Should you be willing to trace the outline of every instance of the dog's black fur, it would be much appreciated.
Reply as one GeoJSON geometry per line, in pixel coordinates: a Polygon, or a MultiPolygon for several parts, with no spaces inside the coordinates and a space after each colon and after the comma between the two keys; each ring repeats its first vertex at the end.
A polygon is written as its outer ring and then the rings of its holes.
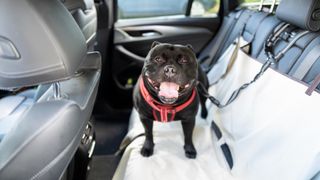
{"type": "MultiPolygon", "coordinates": [[[[154,99],[165,104],[173,104],[178,105],[182,104],[190,98],[192,91],[197,85],[198,80],[208,88],[208,82],[206,74],[203,72],[198,64],[196,57],[191,46],[189,45],[185,46],[154,42],[145,60],[145,61],[141,76],[147,90],[154,99]],[[185,88],[179,89],[179,95],[177,99],[167,99],[159,96],[159,87],[160,83],[165,81],[166,82],[173,82],[185,88]],[[173,73],[169,73],[165,70],[168,65],[174,69],[173,73]],[[188,84],[190,86],[184,86],[188,84]]],[[[197,92],[195,100],[191,104],[181,111],[176,113],[175,120],[181,120],[185,139],[185,146],[184,144],[185,155],[189,158],[196,158],[197,153],[192,140],[192,136],[195,123],[195,117],[198,111],[199,101],[202,107],[201,115],[204,119],[207,115],[207,110],[205,106],[206,98],[202,94],[197,92]]],[[[146,139],[140,153],[146,157],[152,156],[154,147],[153,134],[153,110],[144,99],[140,92],[139,81],[135,87],[133,96],[134,106],[139,113],[141,121],[144,127],[146,139]]]]}

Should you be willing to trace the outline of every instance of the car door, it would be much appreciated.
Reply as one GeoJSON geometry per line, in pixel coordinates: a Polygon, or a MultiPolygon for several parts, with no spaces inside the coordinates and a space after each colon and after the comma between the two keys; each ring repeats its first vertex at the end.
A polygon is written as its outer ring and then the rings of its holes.
{"type": "Polygon", "coordinates": [[[218,29],[220,24],[220,18],[218,15],[220,4],[219,0],[128,0],[118,0],[116,5],[117,11],[117,19],[114,25],[113,36],[112,58],[108,60],[110,66],[112,84],[109,84],[108,90],[111,95],[108,100],[114,107],[123,108],[132,108],[132,92],[134,85],[139,77],[143,65],[144,59],[150,49],[152,42],[157,41],[165,43],[171,43],[184,45],[188,44],[192,45],[197,55],[214,36],[218,29]]]}

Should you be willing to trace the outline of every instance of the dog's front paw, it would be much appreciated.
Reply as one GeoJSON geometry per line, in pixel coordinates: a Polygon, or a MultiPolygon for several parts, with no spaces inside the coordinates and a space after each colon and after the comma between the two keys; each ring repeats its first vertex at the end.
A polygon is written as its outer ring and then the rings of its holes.
{"type": "Polygon", "coordinates": [[[191,159],[195,159],[197,155],[197,152],[194,146],[195,145],[190,144],[192,145],[185,145],[184,148],[186,157],[191,159]]]}
{"type": "Polygon", "coordinates": [[[141,151],[140,152],[142,156],[147,157],[151,156],[153,153],[153,148],[148,148],[142,147],[141,151]]]}
{"type": "Polygon", "coordinates": [[[146,141],[145,141],[144,145],[142,146],[144,147],[142,147],[140,152],[142,156],[147,157],[151,156],[153,154],[154,144],[150,142],[146,141]]]}

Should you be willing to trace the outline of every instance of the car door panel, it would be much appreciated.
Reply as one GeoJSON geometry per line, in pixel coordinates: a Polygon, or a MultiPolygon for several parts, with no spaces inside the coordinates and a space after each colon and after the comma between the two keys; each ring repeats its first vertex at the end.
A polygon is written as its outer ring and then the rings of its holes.
{"type": "Polygon", "coordinates": [[[168,43],[179,44],[191,44],[194,48],[195,52],[199,52],[203,46],[212,36],[212,32],[204,28],[197,27],[175,26],[153,25],[151,26],[133,26],[127,27],[120,29],[116,29],[115,38],[115,42],[114,42],[116,46],[121,45],[129,51],[139,56],[145,57],[150,49],[150,44],[154,41],[164,42],[168,43]]]}

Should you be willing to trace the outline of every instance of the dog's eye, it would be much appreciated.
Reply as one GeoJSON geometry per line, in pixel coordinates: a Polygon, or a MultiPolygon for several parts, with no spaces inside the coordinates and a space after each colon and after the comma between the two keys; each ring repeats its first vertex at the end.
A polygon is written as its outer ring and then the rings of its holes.
{"type": "Polygon", "coordinates": [[[178,62],[180,64],[187,64],[189,62],[187,58],[183,57],[179,59],[178,62]]]}
{"type": "Polygon", "coordinates": [[[165,61],[162,57],[158,56],[154,58],[154,61],[158,63],[165,63],[165,61]]]}

